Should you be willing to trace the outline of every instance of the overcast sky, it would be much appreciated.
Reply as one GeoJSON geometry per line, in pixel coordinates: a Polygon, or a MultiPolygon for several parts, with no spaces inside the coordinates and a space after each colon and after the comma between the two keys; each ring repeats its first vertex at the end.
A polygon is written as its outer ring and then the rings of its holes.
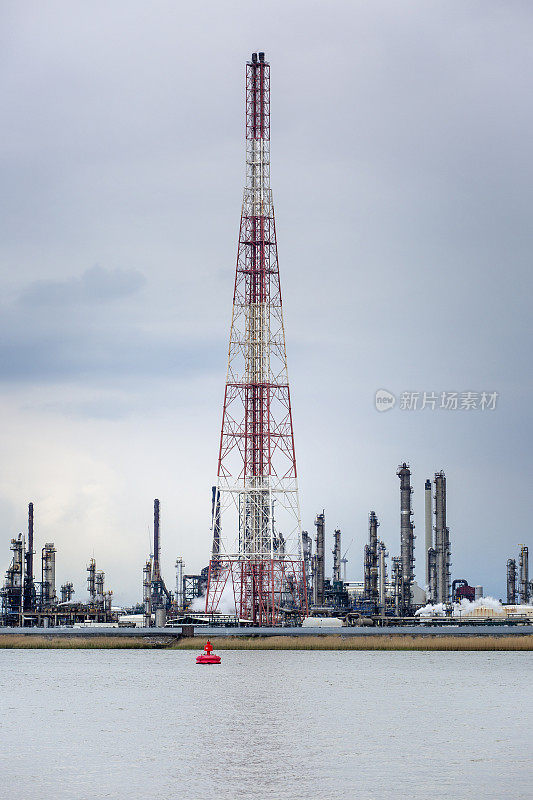
{"type": "Polygon", "coordinates": [[[93,555],[118,603],[139,601],[155,496],[161,499],[164,578],[174,588],[174,561],[179,554],[193,573],[208,563],[210,544],[210,492],[216,473],[239,216],[244,178],[244,65],[253,50],[264,50],[271,64],[272,112],[271,176],[275,205],[303,522],[311,532],[316,513],[325,507],[329,558],[334,526],[342,527],[350,579],[361,579],[368,511],[375,509],[391,556],[399,553],[399,462],[407,460],[413,472],[417,578],[423,585],[424,479],[443,468],[447,476],[453,577],[465,578],[497,597],[505,597],[505,560],[531,539],[531,309],[533,84],[533,6],[528,0],[356,1],[181,2],[4,0],[0,14],[0,79],[3,109],[0,142],[1,375],[0,570],[8,568],[10,538],[26,527],[28,501],[35,502],[36,550],[54,540],[57,552],[57,584],[73,579],[77,598],[86,599],[86,563],[93,555]],[[402,392],[440,392],[498,392],[495,410],[400,409],[402,392]],[[399,398],[393,410],[377,413],[373,395],[384,388],[399,398]]]}

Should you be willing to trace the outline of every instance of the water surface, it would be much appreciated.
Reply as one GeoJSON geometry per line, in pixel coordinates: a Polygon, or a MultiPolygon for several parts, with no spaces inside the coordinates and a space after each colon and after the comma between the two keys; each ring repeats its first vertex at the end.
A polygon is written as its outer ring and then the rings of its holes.
{"type": "Polygon", "coordinates": [[[366,799],[390,800],[448,798],[470,795],[487,799],[533,798],[532,752],[532,702],[533,654],[526,652],[328,652],[222,651],[223,663],[218,667],[196,667],[192,651],[0,650],[0,772],[9,800],[90,800],[109,797],[118,800],[193,800],[209,796],[218,800],[366,799]]]}

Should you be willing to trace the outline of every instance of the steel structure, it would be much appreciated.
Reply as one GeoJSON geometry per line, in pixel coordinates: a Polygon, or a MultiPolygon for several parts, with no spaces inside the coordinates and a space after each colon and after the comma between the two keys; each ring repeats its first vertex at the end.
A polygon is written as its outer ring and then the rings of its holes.
{"type": "Polygon", "coordinates": [[[60,590],[61,602],[65,603],[66,602],[70,602],[74,593],[73,582],[67,582],[61,585],[60,590]]]}
{"type": "Polygon", "coordinates": [[[241,618],[260,624],[277,624],[287,609],[303,615],[307,612],[307,590],[303,557],[296,466],[273,204],[270,186],[270,66],[262,53],[254,53],[246,66],[246,179],[240,225],[227,375],[223,408],[216,491],[213,504],[213,544],[206,595],[206,612],[216,611],[225,588],[231,586],[237,612],[241,618]],[[233,520],[228,523],[229,509],[233,509],[233,520]]]}

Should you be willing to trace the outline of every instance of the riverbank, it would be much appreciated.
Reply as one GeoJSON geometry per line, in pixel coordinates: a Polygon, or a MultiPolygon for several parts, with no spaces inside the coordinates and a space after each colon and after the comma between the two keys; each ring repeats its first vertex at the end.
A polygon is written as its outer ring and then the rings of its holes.
{"type": "MultiPolygon", "coordinates": [[[[465,636],[429,636],[393,634],[376,637],[344,637],[338,634],[293,637],[289,636],[212,637],[211,641],[215,650],[262,650],[369,651],[384,650],[427,651],[533,651],[533,636],[508,635],[504,636],[485,635],[465,636]]],[[[52,635],[11,635],[0,635],[0,649],[155,649],[202,650],[203,641],[199,638],[179,638],[175,636],[114,637],[103,635],[61,637],[52,635]]]]}

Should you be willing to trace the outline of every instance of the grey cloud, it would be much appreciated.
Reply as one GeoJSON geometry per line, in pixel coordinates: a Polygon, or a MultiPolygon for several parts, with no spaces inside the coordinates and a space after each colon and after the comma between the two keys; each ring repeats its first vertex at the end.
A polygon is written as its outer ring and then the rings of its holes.
{"type": "Polygon", "coordinates": [[[83,272],[81,276],[61,281],[57,280],[38,280],[31,283],[19,294],[18,302],[24,306],[60,306],[106,302],[130,296],[140,290],[146,283],[146,277],[137,270],[115,269],[109,269],[96,265],[83,272]]]}
{"type": "MultiPolygon", "coordinates": [[[[204,372],[213,365],[213,353],[218,350],[207,337],[183,336],[177,326],[180,316],[172,305],[166,312],[153,313],[151,303],[139,302],[132,297],[147,283],[144,275],[138,270],[106,269],[96,265],[78,277],[63,280],[35,280],[22,290],[11,305],[5,304],[0,324],[0,381],[5,384],[27,382],[50,384],[76,380],[114,385],[129,381],[135,382],[148,377],[173,378],[178,381],[183,377],[204,372]]],[[[88,407],[90,416],[94,410],[88,407]]]]}
{"type": "Polygon", "coordinates": [[[75,379],[103,381],[107,384],[156,376],[163,378],[171,376],[178,380],[185,376],[208,370],[213,366],[213,354],[217,349],[207,343],[187,343],[169,340],[163,337],[124,327],[102,333],[83,326],[76,330],[67,328],[62,332],[41,332],[37,329],[23,338],[16,336],[10,340],[5,337],[0,345],[0,381],[5,382],[30,381],[48,383],[75,379]]]}

